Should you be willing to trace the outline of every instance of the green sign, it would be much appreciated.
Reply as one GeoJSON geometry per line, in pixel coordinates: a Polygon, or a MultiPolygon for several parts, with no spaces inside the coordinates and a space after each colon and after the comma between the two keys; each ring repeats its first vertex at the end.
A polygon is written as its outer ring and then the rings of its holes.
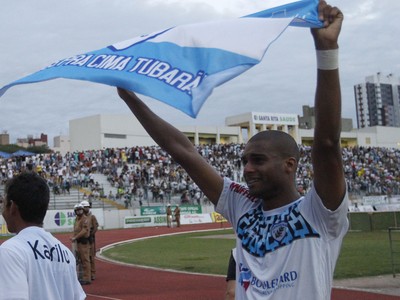
{"type": "Polygon", "coordinates": [[[184,206],[180,206],[181,214],[201,214],[202,212],[202,207],[199,205],[182,205],[184,206]]]}
{"type": "Polygon", "coordinates": [[[166,211],[164,207],[156,206],[152,207],[141,207],[141,216],[153,215],[157,215],[166,214],[166,211]]]}
{"type": "Polygon", "coordinates": [[[154,216],[154,224],[165,224],[167,223],[167,219],[166,216],[154,216]]]}
{"type": "Polygon", "coordinates": [[[151,218],[149,217],[133,217],[129,218],[130,217],[126,218],[125,219],[125,224],[129,224],[146,223],[151,223],[151,218]]]}
{"type": "MultiPolygon", "coordinates": [[[[141,216],[160,215],[166,215],[166,206],[148,206],[146,207],[142,206],[141,209],[141,216]]],[[[180,205],[181,214],[201,214],[202,212],[202,207],[199,205],[182,205],[181,207],[180,205]]],[[[171,208],[173,212],[176,206],[172,204],[171,208]]]]}

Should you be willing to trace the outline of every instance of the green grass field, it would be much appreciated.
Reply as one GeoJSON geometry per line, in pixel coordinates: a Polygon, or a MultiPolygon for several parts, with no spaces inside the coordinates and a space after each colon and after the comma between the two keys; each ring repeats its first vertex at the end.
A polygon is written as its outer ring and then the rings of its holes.
{"type": "MultiPolygon", "coordinates": [[[[216,231],[188,234],[183,234],[165,237],[147,239],[114,247],[102,253],[105,257],[128,263],[193,272],[225,275],[228,263],[230,250],[235,245],[231,230],[216,231]]],[[[388,231],[375,231],[373,232],[349,232],[344,239],[341,253],[335,271],[335,278],[339,279],[379,275],[392,273],[391,255],[388,231]]]]}
{"type": "Polygon", "coordinates": [[[176,235],[156,238],[152,238],[118,246],[104,252],[103,255],[109,258],[127,263],[151,266],[184,271],[212,274],[225,274],[229,259],[230,251],[235,245],[235,240],[231,237],[233,230],[222,230],[216,231],[176,235]]]}

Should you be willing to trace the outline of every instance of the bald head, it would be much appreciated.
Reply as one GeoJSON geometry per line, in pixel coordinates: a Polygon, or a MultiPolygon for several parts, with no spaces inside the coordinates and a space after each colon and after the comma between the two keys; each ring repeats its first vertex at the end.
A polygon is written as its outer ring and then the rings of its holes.
{"type": "Polygon", "coordinates": [[[295,140],[288,134],[284,132],[275,130],[270,130],[266,131],[262,131],[253,136],[247,143],[260,142],[265,142],[272,151],[277,155],[283,158],[292,157],[298,162],[300,157],[299,149],[297,144],[295,140]]]}

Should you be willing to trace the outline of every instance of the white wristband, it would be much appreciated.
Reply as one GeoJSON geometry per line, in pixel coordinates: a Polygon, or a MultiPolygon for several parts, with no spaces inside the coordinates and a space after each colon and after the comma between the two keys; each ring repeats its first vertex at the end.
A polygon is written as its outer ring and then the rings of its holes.
{"type": "Polygon", "coordinates": [[[317,63],[317,68],[321,70],[333,70],[338,69],[339,65],[338,58],[339,54],[339,50],[338,49],[334,49],[332,50],[318,50],[316,51],[317,63]]]}

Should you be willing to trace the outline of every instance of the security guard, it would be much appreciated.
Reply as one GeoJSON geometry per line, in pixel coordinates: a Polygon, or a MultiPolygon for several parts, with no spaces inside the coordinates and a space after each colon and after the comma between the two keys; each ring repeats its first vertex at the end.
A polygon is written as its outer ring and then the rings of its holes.
{"type": "Polygon", "coordinates": [[[98,229],[99,224],[98,223],[96,216],[92,214],[90,210],[91,206],[89,202],[85,200],[80,203],[83,207],[84,208],[84,212],[89,221],[90,231],[89,241],[90,245],[90,253],[91,275],[91,280],[94,280],[96,276],[96,268],[95,264],[96,250],[95,235],[98,229]]]}
{"type": "Polygon", "coordinates": [[[175,210],[174,208],[174,213],[176,224],[177,222],[177,227],[180,227],[181,223],[180,222],[180,215],[181,211],[178,204],[177,203],[175,210]]]}
{"type": "Polygon", "coordinates": [[[74,209],[76,216],[74,227],[74,234],[70,241],[77,243],[77,253],[82,266],[83,273],[80,282],[83,286],[91,283],[90,257],[90,247],[89,240],[90,232],[89,219],[85,216],[83,206],[79,204],[75,205],[74,209]]]}

